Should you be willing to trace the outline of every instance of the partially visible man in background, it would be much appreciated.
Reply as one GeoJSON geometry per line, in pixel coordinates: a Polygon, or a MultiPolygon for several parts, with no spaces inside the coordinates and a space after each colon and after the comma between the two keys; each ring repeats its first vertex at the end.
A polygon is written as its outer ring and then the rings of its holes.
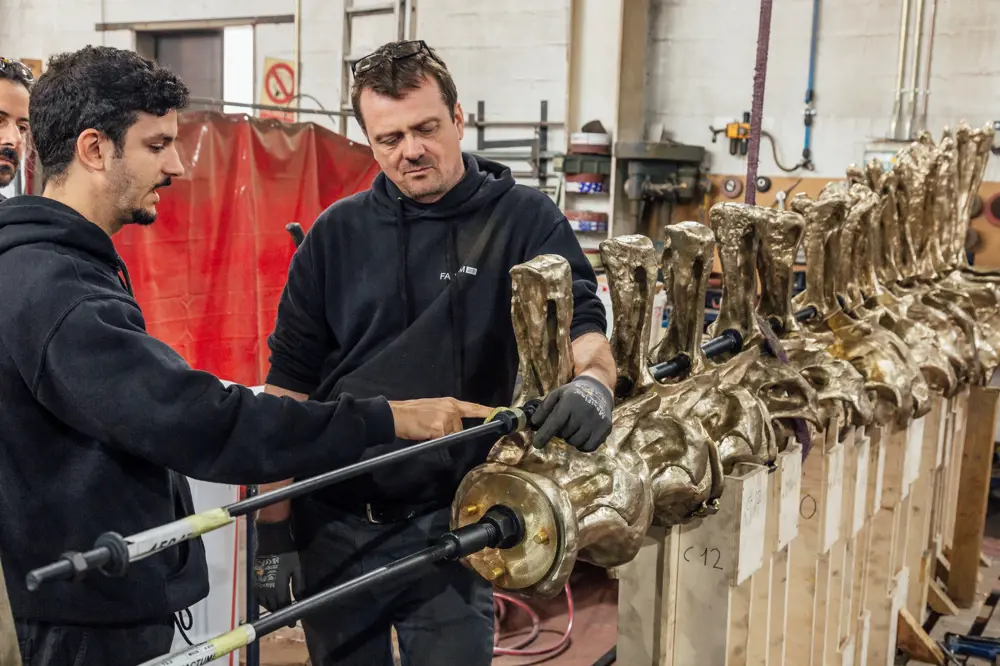
{"type": "MultiPolygon", "coordinates": [[[[0,189],[7,187],[14,179],[24,155],[29,129],[28,113],[29,107],[29,93],[33,78],[31,71],[26,66],[19,62],[0,57],[0,189]]],[[[5,200],[4,196],[0,193],[0,201],[5,200]]]]}
{"type": "MultiPolygon", "coordinates": [[[[24,155],[24,149],[29,128],[28,122],[29,92],[33,78],[29,69],[21,63],[0,57],[0,189],[7,187],[13,181],[24,155]]],[[[0,561],[0,664],[17,666],[21,664],[20,656],[3,574],[2,565],[0,561]]],[[[0,202],[6,199],[0,192],[0,202]]]]}

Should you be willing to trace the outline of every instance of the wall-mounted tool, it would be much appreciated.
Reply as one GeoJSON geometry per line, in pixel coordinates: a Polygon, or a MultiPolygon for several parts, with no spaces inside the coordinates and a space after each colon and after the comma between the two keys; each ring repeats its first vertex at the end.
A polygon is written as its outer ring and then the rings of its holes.
{"type": "Polygon", "coordinates": [[[786,190],[777,192],[775,196],[775,201],[774,206],[779,210],[785,210],[786,206],[785,203],[789,194],[801,183],[802,179],[799,178],[789,187],[786,190]]]}
{"type": "Polygon", "coordinates": [[[700,200],[704,193],[700,174],[706,151],[704,147],[681,144],[669,141],[655,142],[618,142],[615,147],[615,153],[619,162],[627,164],[627,178],[624,184],[624,191],[629,203],[629,213],[635,217],[636,232],[646,233],[646,218],[649,204],[667,206],[670,213],[674,204],[685,204],[700,200]]]}
{"type": "Polygon", "coordinates": [[[717,129],[711,126],[709,128],[712,133],[712,143],[716,143],[717,136],[724,133],[730,141],[730,154],[735,155],[738,153],[743,156],[747,155],[749,145],[750,127],[750,112],[748,111],[743,113],[743,122],[734,122],[728,123],[723,129],[717,129]]]}
{"type": "Polygon", "coordinates": [[[737,178],[727,178],[722,185],[722,191],[725,196],[729,198],[734,199],[742,193],[743,189],[743,184],[741,180],[737,178]]]}
{"type": "Polygon", "coordinates": [[[770,190],[772,186],[772,182],[770,178],[766,176],[758,176],[756,180],[756,188],[758,192],[765,193],[770,190]]]}

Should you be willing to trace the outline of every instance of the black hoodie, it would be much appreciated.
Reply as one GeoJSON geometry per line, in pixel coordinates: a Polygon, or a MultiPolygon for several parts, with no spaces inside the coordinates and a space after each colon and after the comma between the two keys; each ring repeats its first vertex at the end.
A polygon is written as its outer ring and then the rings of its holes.
{"type": "MultiPolygon", "coordinates": [[[[371,189],[337,202],[321,214],[294,257],[279,305],[275,331],[269,339],[271,368],[266,382],[320,399],[333,399],[346,392],[359,397],[383,395],[392,400],[450,396],[490,406],[510,405],[517,371],[517,351],[510,314],[512,267],[541,254],[559,254],[569,260],[573,276],[574,314],[570,336],[606,331],[606,314],[597,292],[596,276],[565,216],[545,193],[515,183],[507,166],[465,154],[466,173],[460,183],[435,204],[423,205],[406,198],[384,174],[377,175],[371,189]]],[[[448,500],[467,471],[483,461],[493,441],[489,440],[437,453],[381,471],[338,487],[338,492],[321,492],[297,504],[307,511],[319,500],[336,506],[343,502],[391,501],[404,504],[448,500]]],[[[394,445],[369,447],[365,458],[407,444],[399,440],[394,445]]]]}
{"type": "Polygon", "coordinates": [[[211,374],[194,370],[168,346],[146,333],[142,314],[132,295],[125,268],[109,236],[69,207],[42,197],[18,196],[0,204],[0,554],[14,617],[55,623],[108,624],[161,620],[207,596],[208,584],[203,544],[198,539],[132,564],[126,578],[112,578],[93,572],[81,583],[55,582],[31,594],[25,587],[25,574],[71,550],[89,550],[102,532],[115,531],[125,536],[170,522],[193,511],[186,476],[219,483],[263,483],[337,467],[358,460],[365,445],[394,441],[393,418],[385,398],[358,400],[344,394],[338,403],[323,404],[257,394],[242,386],[227,387],[211,374]]]}

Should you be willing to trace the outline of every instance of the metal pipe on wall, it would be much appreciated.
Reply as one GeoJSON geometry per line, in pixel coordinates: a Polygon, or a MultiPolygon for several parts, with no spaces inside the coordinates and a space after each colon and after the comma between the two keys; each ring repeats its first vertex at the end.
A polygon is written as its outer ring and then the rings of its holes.
{"type": "Polygon", "coordinates": [[[924,0],[917,0],[916,11],[914,23],[915,44],[912,55],[912,66],[910,74],[909,96],[910,100],[904,138],[912,140],[917,109],[918,97],[918,84],[920,76],[924,30],[924,0]]]}
{"type": "Polygon", "coordinates": [[[897,139],[901,138],[898,134],[903,118],[903,87],[906,62],[905,58],[909,32],[909,18],[910,0],[902,0],[898,60],[894,106],[889,133],[890,138],[897,139]]]}
{"type": "Polygon", "coordinates": [[[294,94],[301,94],[301,37],[302,15],[302,0],[296,0],[294,16],[294,28],[295,32],[294,47],[294,60],[295,64],[294,81],[294,94]]]}
{"type": "Polygon", "coordinates": [[[923,73],[924,80],[921,92],[922,96],[921,103],[921,108],[917,130],[922,131],[927,129],[928,110],[931,78],[931,65],[934,46],[936,27],[936,19],[938,0],[931,0],[931,11],[926,61],[923,73]]]}

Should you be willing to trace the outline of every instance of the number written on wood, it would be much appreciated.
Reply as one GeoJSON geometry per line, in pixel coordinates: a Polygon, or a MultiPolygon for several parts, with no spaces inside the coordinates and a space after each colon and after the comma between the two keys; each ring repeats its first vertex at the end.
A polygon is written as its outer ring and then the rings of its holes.
{"type": "Polygon", "coordinates": [[[745,502],[743,506],[742,525],[745,528],[750,527],[763,511],[764,503],[764,487],[758,486],[745,496],[745,502]]]}
{"type": "Polygon", "coordinates": [[[684,553],[684,558],[685,562],[699,562],[708,567],[719,570],[725,570],[720,565],[722,555],[720,549],[716,548],[702,548],[699,555],[697,547],[688,547],[684,553]]]}

